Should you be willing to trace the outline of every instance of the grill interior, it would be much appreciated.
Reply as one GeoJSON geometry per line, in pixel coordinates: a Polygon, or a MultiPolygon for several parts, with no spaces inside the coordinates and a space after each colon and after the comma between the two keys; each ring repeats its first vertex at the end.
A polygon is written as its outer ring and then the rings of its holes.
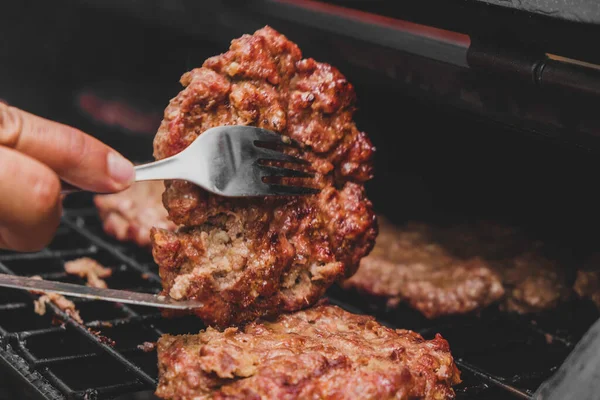
{"type": "MultiPolygon", "coordinates": [[[[519,128],[481,120],[411,96],[364,70],[335,59],[335,50],[308,40],[311,29],[288,37],[301,42],[306,55],[337,65],[356,86],[359,100],[358,125],[370,134],[378,150],[375,180],[370,183],[369,196],[380,212],[398,222],[407,218],[436,219],[435,213],[498,218],[526,226],[558,243],[556,249],[571,253],[587,253],[595,244],[600,215],[596,210],[600,200],[596,192],[598,161],[590,154],[555,145],[542,131],[528,138],[519,128]],[[390,185],[400,186],[403,196],[390,196],[390,185]]],[[[201,64],[206,57],[219,53],[235,35],[226,29],[212,29],[209,20],[199,23],[200,12],[188,13],[195,27],[207,29],[210,37],[218,34],[223,38],[217,46],[156,25],[64,2],[43,4],[23,1],[6,3],[16,9],[0,12],[0,28],[21,40],[0,42],[2,53],[11,55],[11,62],[0,66],[10,71],[0,74],[0,94],[12,104],[34,113],[64,122],[91,133],[135,160],[150,160],[152,137],[137,135],[95,121],[77,108],[77,94],[87,87],[136,104],[148,98],[160,116],[166,100],[179,91],[177,81],[182,72],[201,64]],[[27,6],[35,6],[37,13],[29,13],[27,6]],[[40,29],[48,34],[40,41],[40,29]]],[[[136,348],[145,341],[155,341],[161,334],[197,332],[204,326],[195,318],[163,320],[156,309],[74,299],[86,326],[80,326],[50,303],[45,317],[33,313],[33,295],[3,288],[0,293],[0,399],[147,399],[157,384],[156,356],[136,348]]],[[[557,368],[599,314],[591,303],[574,300],[544,315],[530,318],[506,314],[489,307],[481,315],[428,320],[409,308],[390,310],[362,297],[332,287],[329,300],[353,312],[373,314],[387,326],[412,329],[429,339],[438,331],[448,340],[465,382],[457,388],[457,399],[529,399],[538,386],[557,368]]],[[[59,233],[47,249],[35,254],[17,254],[0,250],[0,272],[82,283],[81,279],[65,275],[63,262],[86,255],[115,270],[107,282],[112,288],[158,292],[160,284],[150,252],[106,237],[88,194],[77,194],[69,197],[59,233]]],[[[415,84],[427,87],[427,75],[416,75],[415,84]]],[[[235,20],[228,29],[249,31],[235,20]]],[[[431,15],[452,19],[439,10],[431,15]]],[[[566,121],[579,121],[576,113],[566,121]]],[[[287,33],[288,23],[278,25],[287,33]]],[[[499,107],[491,96],[493,108],[499,107]]],[[[577,136],[568,128],[568,136],[577,136]]]]}
{"type": "MultiPolygon", "coordinates": [[[[55,399],[133,399],[132,393],[144,392],[151,399],[149,392],[156,386],[157,373],[155,352],[146,353],[136,347],[146,341],[155,342],[161,334],[197,332],[204,326],[193,317],[174,320],[163,320],[155,309],[79,299],[74,300],[86,325],[81,327],[51,303],[45,316],[33,313],[33,296],[21,291],[3,289],[0,293],[0,359],[3,370],[12,372],[11,384],[32,398],[55,399]]],[[[501,399],[512,398],[529,399],[537,387],[556,370],[597,315],[587,304],[570,303],[548,316],[538,316],[535,320],[506,314],[493,309],[485,310],[480,316],[454,317],[429,321],[407,308],[389,310],[334,287],[329,294],[330,301],[352,312],[373,314],[383,323],[392,327],[413,329],[429,339],[439,331],[449,341],[464,381],[457,389],[457,399],[501,399]]],[[[63,269],[63,262],[83,256],[89,256],[114,269],[114,273],[107,281],[109,287],[140,291],[158,292],[160,284],[150,253],[145,250],[115,241],[104,234],[95,210],[90,207],[90,196],[83,194],[70,198],[57,236],[49,246],[39,253],[19,254],[4,251],[0,252],[0,269],[5,273],[24,275],[40,275],[46,279],[83,283],[80,278],[67,276],[63,269]]]]}

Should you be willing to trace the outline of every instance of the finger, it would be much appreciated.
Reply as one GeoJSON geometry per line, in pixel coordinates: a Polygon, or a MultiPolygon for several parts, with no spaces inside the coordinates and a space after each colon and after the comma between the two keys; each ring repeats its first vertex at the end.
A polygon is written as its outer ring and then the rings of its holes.
{"type": "Polygon", "coordinates": [[[58,176],[48,167],[40,162],[9,148],[0,146],[0,247],[20,251],[34,251],[39,250],[48,244],[52,238],[60,222],[61,211],[60,190],[60,182],[58,176]]]}
{"type": "Polygon", "coordinates": [[[132,164],[116,151],[105,145],[98,140],[74,128],[38,117],[15,108],[0,103],[0,145],[10,147],[40,161],[48,166],[67,182],[86,190],[102,193],[119,191],[127,188],[133,180],[135,175],[132,164]]]}

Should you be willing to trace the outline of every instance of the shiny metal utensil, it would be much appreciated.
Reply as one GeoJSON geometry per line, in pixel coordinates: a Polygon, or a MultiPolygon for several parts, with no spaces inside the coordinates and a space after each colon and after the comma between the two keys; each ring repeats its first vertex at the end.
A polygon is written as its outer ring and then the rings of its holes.
{"type": "Polygon", "coordinates": [[[74,297],[87,298],[98,300],[161,308],[176,309],[190,309],[202,307],[202,302],[191,300],[177,301],[168,297],[145,293],[125,291],[121,290],[97,288],[74,284],[53,281],[41,280],[33,278],[4,274],[0,274],[0,287],[6,287],[38,292],[50,292],[74,297]]]}
{"type": "MultiPolygon", "coordinates": [[[[306,165],[306,161],[286,154],[270,147],[288,147],[292,141],[284,141],[284,137],[268,130],[249,126],[220,126],[208,130],[201,134],[194,142],[181,152],[171,157],[150,163],[136,166],[136,181],[159,180],[185,180],[193,183],[212,193],[228,197],[308,195],[318,193],[318,189],[303,186],[296,182],[292,184],[285,182],[271,183],[273,178],[310,178],[314,176],[312,173],[279,166],[263,165],[267,162],[282,162],[287,164],[306,165]]],[[[81,190],[64,184],[62,194],[81,190]]]]}

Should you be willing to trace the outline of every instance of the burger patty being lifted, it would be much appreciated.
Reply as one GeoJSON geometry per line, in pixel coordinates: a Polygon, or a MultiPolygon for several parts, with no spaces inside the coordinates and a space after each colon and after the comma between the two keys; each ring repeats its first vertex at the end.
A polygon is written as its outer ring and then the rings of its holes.
{"type": "Polygon", "coordinates": [[[233,40],[228,52],[206,60],[203,66],[183,75],[181,82],[185,87],[168,105],[154,142],[154,158],[161,159],[179,153],[208,128],[225,125],[252,125],[271,130],[294,140],[301,148],[293,150],[295,155],[308,161],[316,175],[312,184],[322,189],[319,194],[304,197],[231,199],[215,196],[185,181],[167,181],[163,201],[171,220],[182,228],[174,232],[167,229],[154,228],[151,233],[154,260],[158,263],[165,294],[175,299],[198,299],[205,305],[193,312],[207,323],[222,327],[284,312],[296,311],[314,304],[334,282],[355,273],[361,259],[372,249],[377,232],[376,219],[363,185],[373,174],[372,160],[374,149],[366,134],[358,130],[353,121],[355,95],[353,87],[336,68],[310,59],[302,59],[300,48],[268,26],[252,34],[233,40]]]}

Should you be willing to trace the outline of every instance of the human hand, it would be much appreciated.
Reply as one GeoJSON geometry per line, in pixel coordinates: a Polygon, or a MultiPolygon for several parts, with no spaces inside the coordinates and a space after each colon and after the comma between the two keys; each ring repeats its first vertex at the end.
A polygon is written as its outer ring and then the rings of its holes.
{"type": "Polygon", "coordinates": [[[0,102],[0,248],[22,251],[38,251],[50,242],[59,224],[62,210],[61,179],[83,189],[101,193],[117,192],[126,189],[133,182],[135,175],[132,163],[117,152],[94,138],[74,128],[38,117],[0,102]]]}

